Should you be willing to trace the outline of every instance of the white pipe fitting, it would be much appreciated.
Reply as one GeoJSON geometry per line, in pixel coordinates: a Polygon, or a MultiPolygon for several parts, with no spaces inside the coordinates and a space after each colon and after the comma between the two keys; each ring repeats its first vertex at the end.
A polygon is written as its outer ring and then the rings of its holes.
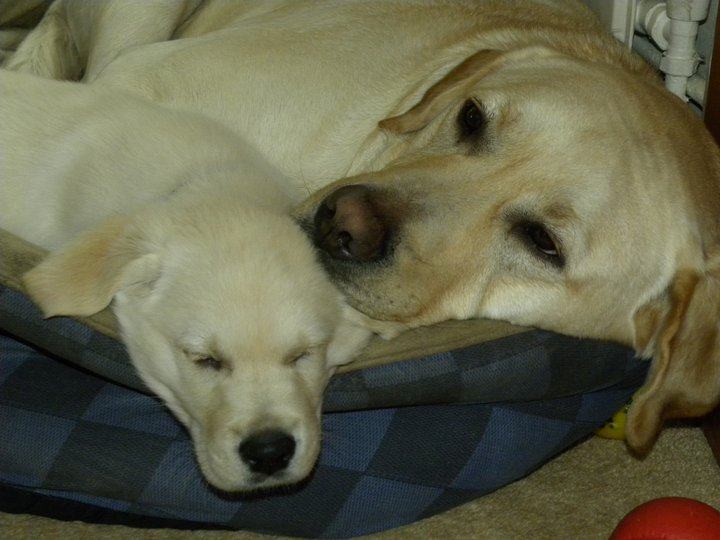
{"type": "Polygon", "coordinates": [[[690,99],[702,106],[705,104],[705,100],[707,83],[707,79],[697,75],[688,78],[686,92],[690,99]]]}
{"type": "Polygon", "coordinates": [[[693,21],[699,23],[706,19],[708,15],[710,0],[667,0],[667,9],[669,18],[684,21],[693,21]]]}
{"type": "Polygon", "coordinates": [[[663,56],[660,63],[660,70],[666,74],[665,81],[666,87],[671,91],[686,100],[687,84],[688,78],[694,74],[699,63],[700,59],[695,50],[695,42],[697,38],[697,30],[698,24],[694,22],[671,19],[668,47],[663,56]]]}
{"type": "Polygon", "coordinates": [[[667,4],[665,0],[639,0],[636,7],[635,30],[639,33],[648,35],[657,46],[662,50],[666,50],[668,46],[668,38],[670,22],[667,12],[667,4]]]}
{"type": "Polygon", "coordinates": [[[638,32],[647,34],[658,47],[664,51],[659,67],[664,74],[666,87],[687,102],[688,80],[695,72],[700,60],[695,48],[699,23],[707,17],[710,0],[639,0],[636,9],[636,18],[635,27],[638,32]]]}
{"type": "Polygon", "coordinates": [[[670,20],[668,40],[668,47],[660,63],[660,68],[666,75],[665,82],[668,89],[687,102],[687,92],[688,78],[694,74],[700,61],[695,48],[697,37],[699,22],[706,18],[709,10],[709,0],[668,0],[667,5],[668,16],[670,20]]]}

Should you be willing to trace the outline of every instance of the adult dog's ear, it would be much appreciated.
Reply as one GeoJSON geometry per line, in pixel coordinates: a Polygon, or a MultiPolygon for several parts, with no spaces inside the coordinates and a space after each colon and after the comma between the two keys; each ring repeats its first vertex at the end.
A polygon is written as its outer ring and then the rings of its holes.
{"type": "Polygon", "coordinates": [[[427,90],[420,102],[401,115],[387,118],[379,122],[379,127],[387,131],[399,134],[403,134],[417,131],[423,128],[442,111],[458,100],[466,100],[469,96],[470,88],[481,79],[509,62],[530,56],[536,57],[560,54],[555,51],[542,47],[530,47],[508,52],[496,50],[482,50],[468,57],[427,90]]]}
{"type": "Polygon", "coordinates": [[[635,397],[629,411],[626,426],[627,444],[642,455],[652,447],[665,419],[702,416],[715,408],[720,402],[720,260],[703,272],[692,270],[680,270],[664,295],[640,309],[635,315],[636,349],[652,354],[653,360],[648,380],[635,397]]]}
{"type": "Polygon", "coordinates": [[[379,122],[381,129],[400,134],[416,131],[425,127],[428,123],[466,91],[473,83],[494,70],[499,63],[498,59],[504,55],[501,51],[493,50],[482,50],[469,57],[453,69],[426,92],[420,102],[403,114],[385,119],[379,122]]]}
{"type": "Polygon", "coordinates": [[[98,312],[108,306],[117,292],[124,287],[131,284],[150,281],[156,278],[159,272],[158,256],[143,251],[141,240],[130,232],[131,224],[127,218],[116,218],[87,233],[83,234],[64,247],[52,253],[38,265],[22,277],[27,292],[46,317],[58,315],[88,316],[98,312]]]}

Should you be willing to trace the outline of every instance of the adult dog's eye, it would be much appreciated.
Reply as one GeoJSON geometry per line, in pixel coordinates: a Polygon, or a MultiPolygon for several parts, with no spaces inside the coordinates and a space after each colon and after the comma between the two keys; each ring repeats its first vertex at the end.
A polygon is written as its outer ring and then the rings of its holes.
{"type": "Polygon", "coordinates": [[[542,224],[531,222],[527,222],[519,225],[520,230],[530,245],[546,258],[558,266],[564,266],[564,261],[561,252],[552,236],[542,224]]]}
{"type": "Polygon", "coordinates": [[[555,243],[546,230],[542,226],[535,224],[525,225],[525,233],[538,250],[546,255],[556,257],[559,253],[555,244],[555,243]]]}
{"type": "Polygon", "coordinates": [[[468,99],[464,104],[458,117],[458,121],[461,133],[465,137],[475,134],[485,125],[486,119],[483,113],[474,101],[468,99]]]}
{"type": "Polygon", "coordinates": [[[194,361],[196,365],[204,369],[207,369],[215,371],[219,371],[223,369],[224,365],[222,361],[210,356],[206,357],[202,357],[195,360],[194,361]]]}

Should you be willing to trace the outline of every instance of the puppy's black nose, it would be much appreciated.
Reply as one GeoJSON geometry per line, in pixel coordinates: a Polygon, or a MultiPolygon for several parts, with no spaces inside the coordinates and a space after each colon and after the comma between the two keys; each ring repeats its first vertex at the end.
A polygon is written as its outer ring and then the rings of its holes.
{"type": "Polygon", "coordinates": [[[363,185],[348,185],[337,189],[325,198],[316,212],[314,220],[315,232],[315,244],[334,258],[361,262],[380,259],[384,254],[388,231],[381,211],[370,189],[363,185]]]}
{"type": "Polygon", "coordinates": [[[294,455],[296,444],[295,439],[284,432],[273,430],[267,430],[255,434],[245,440],[239,447],[239,452],[242,459],[253,472],[271,475],[286,468],[294,455]]]}

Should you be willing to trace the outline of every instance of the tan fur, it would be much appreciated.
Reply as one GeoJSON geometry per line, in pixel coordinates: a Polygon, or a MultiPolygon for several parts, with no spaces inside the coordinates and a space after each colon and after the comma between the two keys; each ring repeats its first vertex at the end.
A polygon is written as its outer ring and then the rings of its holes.
{"type": "Polygon", "coordinates": [[[420,102],[402,115],[382,120],[379,123],[380,128],[399,134],[414,132],[424,127],[444,109],[452,103],[460,94],[464,93],[473,80],[480,79],[491,70],[495,65],[493,61],[503,57],[501,51],[484,50],[476,53],[451,70],[447,75],[427,91],[420,102]]]}
{"type": "Polygon", "coordinates": [[[65,248],[50,255],[41,269],[37,267],[23,276],[26,287],[34,301],[42,308],[45,317],[67,314],[87,316],[97,313],[109,305],[113,297],[121,287],[125,269],[133,254],[127,250],[120,250],[117,243],[128,223],[127,218],[115,218],[65,248]]]}
{"type": "MultiPolygon", "coordinates": [[[[662,319],[658,322],[656,314],[651,315],[650,324],[658,334],[655,338],[654,361],[649,379],[643,389],[635,398],[628,417],[627,432],[629,444],[641,453],[647,452],[654,442],[664,420],[670,418],[700,416],[709,413],[720,404],[720,340],[718,324],[720,317],[720,275],[713,271],[699,276],[695,271],[680,270],[667,293],[667,299],[659,299],[657,303],[661,304],[662,319]]],[[[649,322],[641,319],[638,324],[649,322]]]]}

